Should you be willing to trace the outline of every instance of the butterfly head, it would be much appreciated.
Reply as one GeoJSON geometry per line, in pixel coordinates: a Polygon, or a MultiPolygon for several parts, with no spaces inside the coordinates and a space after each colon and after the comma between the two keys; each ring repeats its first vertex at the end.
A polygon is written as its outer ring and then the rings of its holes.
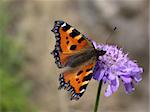
{"type": "Polygon", "coordinates": [[[97,60],[99,56],[102,56],[106,54],[106,51],[98,49],[96,49],[97,60]]]}

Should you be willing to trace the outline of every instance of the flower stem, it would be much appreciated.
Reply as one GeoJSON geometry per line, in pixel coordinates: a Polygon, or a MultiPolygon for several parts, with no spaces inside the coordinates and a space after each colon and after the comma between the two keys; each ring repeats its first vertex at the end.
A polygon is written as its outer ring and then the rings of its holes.
{"type": "Polygon", "coordinates": [[[97,112],[99,103],[100,95],[102,84],[102,82],[104,81],[100,80],[98,88],[96,100],[94,110],[94,112],[97,112]]]}

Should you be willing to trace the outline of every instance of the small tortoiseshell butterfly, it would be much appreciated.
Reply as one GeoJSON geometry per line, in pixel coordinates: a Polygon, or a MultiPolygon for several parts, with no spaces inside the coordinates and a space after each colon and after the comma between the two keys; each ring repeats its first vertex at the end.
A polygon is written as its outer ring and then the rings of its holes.
{"type": "Polygon", "coordinates": [[[106,51],[95,49],[94,46],[90,40],[74,28],[65,22],[63,21],[55,21],[55,23],[54,28],[50,31],[54,32],[56,40],[56,43],[55,48],[52,52],[53,56],[54,54],[55,62],[59,68],[70,67],[66,71],[61,74],[60,73],[59,80],[60,84],[59,88],[61,89],[62,88],[66,89],[70,94],[71,96],[71,100],[77,100],[82,96],[85,91],[87,86],[93,75],[93,71],[97,60],[98,60],[98,57],[103,55],[107,52],[106,51]]]}

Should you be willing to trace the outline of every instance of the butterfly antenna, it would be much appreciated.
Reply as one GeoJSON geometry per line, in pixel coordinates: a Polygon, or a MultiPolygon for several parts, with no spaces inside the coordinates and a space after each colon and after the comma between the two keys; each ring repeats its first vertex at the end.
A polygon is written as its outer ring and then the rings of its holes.
{"type": "Polygon", "coordinates": [[[114,27],[114,28],[110,34],[109,34],[107,38],[106,43],[107,44],[110,38],[115,31],[116,31],[117,27],[114,27]]]}

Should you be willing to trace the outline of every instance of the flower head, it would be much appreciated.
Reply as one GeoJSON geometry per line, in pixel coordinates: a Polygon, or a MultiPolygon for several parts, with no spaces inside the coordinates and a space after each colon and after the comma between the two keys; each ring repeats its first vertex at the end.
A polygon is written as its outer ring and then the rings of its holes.
{"type": "Polygon", "coordinates": [[[141,74],[143,71],[143,69],[137,65],[136,61],[133,61],[128,58],[128,55],[123,52],[121,48],[120,50],[117,46],[109,45],[103,45],[105,44],[100,45],[96,45],[96,42],[92,41],[93,44],[96,49],[98,49],[106,51],[106,54],[102,56],[99,56],[99,60],[98,60],[94,69],[94,74],[93,78],[96,80],[103,80],[104,84],[108,84],[107,88],[105,92],[105,96],[109,96],[113,93],[116,92],[119,86],[119,80],[120,78],[123,84],[124,84],[125,92],[128,94],[135,90],[133,83],[134,80],[137,84],[138,83],[142,80],[141,74]]]}

